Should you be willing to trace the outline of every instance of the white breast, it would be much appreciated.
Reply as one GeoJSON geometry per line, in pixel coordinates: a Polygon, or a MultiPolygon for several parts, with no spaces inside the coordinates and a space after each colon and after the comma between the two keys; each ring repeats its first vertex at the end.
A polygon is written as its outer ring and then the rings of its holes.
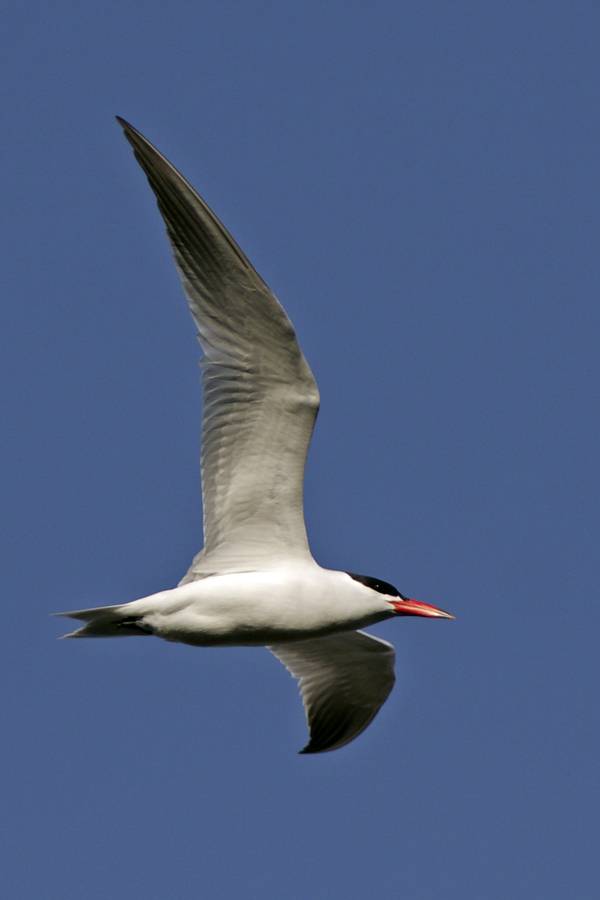
{"type": "Polygon", "coordinates": [[[211,576],[141,600],[129,605],[144,616],[144,622],[156,634],[166,639],[201,645],[221,644],[226,645],[253,644],[257,645],[301,639],[342,630],[356,629],[393,615],[390,605],[379,595],[353,580],[344,573],[323,569],[312,562],[263,572],[251,572],[211,576]]]}

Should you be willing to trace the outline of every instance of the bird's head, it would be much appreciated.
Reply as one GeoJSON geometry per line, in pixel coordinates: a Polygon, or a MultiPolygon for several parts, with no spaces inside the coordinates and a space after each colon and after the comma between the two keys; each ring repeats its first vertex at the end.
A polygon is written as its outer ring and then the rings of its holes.
{"type": "Polygon", "coordinates": [[[393,610],[393,615],[416,615],[420,616],[455,619],[452,615],[434,606],[405,597],[392,585],[379,579],[351,573],[347,573],[353,579],[363,584],[367,587],[385,596],[384,599],[389,603],[393,610]]]}

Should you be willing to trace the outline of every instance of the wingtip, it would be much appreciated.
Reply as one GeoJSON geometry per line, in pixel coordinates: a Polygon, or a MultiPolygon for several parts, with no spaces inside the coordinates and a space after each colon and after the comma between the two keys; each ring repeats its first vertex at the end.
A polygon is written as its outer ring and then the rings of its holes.
{"type": "Polygon", "coordinates": [[[303,755],[314,754],[324,752],[329,748],[322,749],[312,746],[310,741],[302,750],[298,751],[298,755],[303,755]]]}
{"type": "Polygon", "coordinates": [[[115,118],[123,130],[123,132],[130,144],[135,140],[141,141],[146,144],[148,143],[145,137],[125,119],[122,119],[121,116],[115,116],[115,118]]]}
{"type": "Polygon", "coordinates": [[[120,116],[115,116],[118,123],[121,127],[127,139],[131,142],[131,138],[137,138],[142,140],[146,142],[142,135],[138,132],[136,128],[120,116]]]}

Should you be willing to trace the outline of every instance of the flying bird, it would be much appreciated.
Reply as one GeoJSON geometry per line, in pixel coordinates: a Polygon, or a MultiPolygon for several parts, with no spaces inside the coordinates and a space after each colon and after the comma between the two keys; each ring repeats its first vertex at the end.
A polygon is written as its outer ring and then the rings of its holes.
{"type": "Polygon", "coordinates": [[[299,682],[311,737],[302,754],[336,750],[353,740],[368,726],[393,689],[395,652],[391,644],[359,629],[389,618],[408,615],[454,618],[440,609],[404,596],[393,585],[373,577],[324,569],[312,558],[305,530],[302,493],[306,457],[319,405],[319,390],[283,308],[213,212],[174,167],[130,124],[117,118],[156,197],[204,355],[201,359],[203,404],[201,462],[204,546],[177,587],[129,603],[57,614],[82,621],[85,625],[64,637],[75,638],[150,635],[197,646],[266,646],[299,682]]]}

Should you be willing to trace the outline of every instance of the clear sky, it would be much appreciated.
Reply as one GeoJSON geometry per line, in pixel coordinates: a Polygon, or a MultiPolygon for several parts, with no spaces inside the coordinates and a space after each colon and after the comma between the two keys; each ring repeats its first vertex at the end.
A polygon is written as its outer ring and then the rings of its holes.
{"type": "Polygon", "coordinates": [[[4,0],[0,17],[0,142],[2,511],[1,764],[3,895],[14,900],[197,900],[358,900],[375,897],[415,900],[590,900],[598,896],[598,361],[600,270],[600,7],[597,2],[401,2],[209,0],[80,3],[4,0]],[[198,345],[154,200],[113,115],[125,117],[171,159],[214,209],[286,308],[321,389],[322,406],[306,471],[306,515],[312,550],[320,564],[384,578],[407,594],[455,613],[456,621],[396,620],[372,629],[396,645],[398,685],[374,723],[355,743],[329,755],[302,757],[307,732],[296,686],[281,664],[263,649],[202,650],[149,639],[59,642],[66,623],[51,612],[128,601],[177,584],[201,544],[198,345]]]}

